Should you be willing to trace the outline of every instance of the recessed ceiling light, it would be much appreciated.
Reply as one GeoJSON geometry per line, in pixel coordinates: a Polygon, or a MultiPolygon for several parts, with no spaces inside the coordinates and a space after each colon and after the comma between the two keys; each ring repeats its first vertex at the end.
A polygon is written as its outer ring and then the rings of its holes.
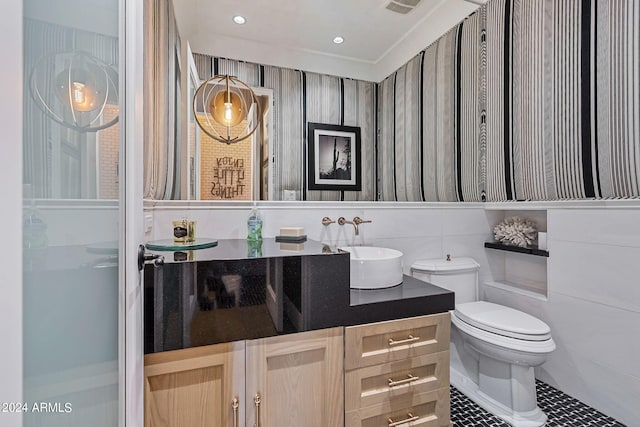
{"type": "Polygon", "coordinates": [[[233,21],[237,24],[241,24],[239,25],[246,23],[246,18],[242,17],[244,16],[237,15],[233,17],[233,21]]]}
{"type": "Polygon", "coordinates": [[[344,41],[343,37],[338,36],[333,39],[333,43],[338,44],[342,44],[344,41]]]}

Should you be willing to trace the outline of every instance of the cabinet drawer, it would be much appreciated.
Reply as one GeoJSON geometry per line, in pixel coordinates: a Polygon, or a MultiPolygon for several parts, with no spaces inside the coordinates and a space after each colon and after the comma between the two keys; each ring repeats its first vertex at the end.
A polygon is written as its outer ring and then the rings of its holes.
{"type": "Polygon", "coordinates": [[[400,426],[441,427],[450,425],[449,388],[447,387],[433,391],[414,395],[408,398],[367,407],[346,412],[345,419],[345,427],[384,427],[396,425],[400,426]]]}
{"type": "Polygon", "coordinates": [[[394,362],[362,368],[346,372],[345,377],[345,410],[348,411],[360,408],[408,398],[414,395],[432,391],[449,386],[449,350],[437,353],[423,355],[412,358],[394,362]]]}
{"type": "Polygon", "coordinates": [[[440,314],[383,322],[345,328],[345,369],[349,370],[414,357],[421,355],[449,350],[450,316],[448,312],[440,314]]]}

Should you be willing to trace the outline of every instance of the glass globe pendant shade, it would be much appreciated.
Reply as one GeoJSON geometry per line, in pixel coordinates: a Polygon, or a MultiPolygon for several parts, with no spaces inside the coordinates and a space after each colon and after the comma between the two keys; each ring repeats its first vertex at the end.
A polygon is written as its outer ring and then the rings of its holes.
{"type": "Polygon", "coordinates": [[[100,70],[90,64],[87,66],[93,70],[78,68],[72,68],[59,73],[56,80],[56,94],[61,102],[65,104],[77,112],[88,112],[93,111],[99,108],[104,104],[107,92],[106,83],[104,79],[99,79],[95,77],[100,75],[100,70]]]}
{"type": "Polygon", "coordinates": [[[195,92],[193,103],[194,116],[198,125],[206,135],[219,142],[230,144],[239,142],[251,136],[257,129],[261,121],[260,105],[256,96],[252,89],[245,83],[233,76],[225,75],[217,75],[202,83],[195,92]]]}
{"type": "Polygon", "coordinates": [[[215,121],[224,126],[236,126],[246,118],[247,113],[245,104],[240,96],[233,92],[229,92],[229,94],[221,90],[214,98],[212,98],[209,104],[209,110],[215,121]]]}
{"type": "Polygon", "coordinates": [[[80,132],[94,132],[114,125],[119,120],[117,116],[106,122],[102,119],[106,105],[118,105],[118,76],[116,71],[103,61],[86,52],[80,51],[58,51],[45,56],[38,61],[32,70],[30,78],[30,90],[36,105],[52,120],[64,126],[80,132]]]}

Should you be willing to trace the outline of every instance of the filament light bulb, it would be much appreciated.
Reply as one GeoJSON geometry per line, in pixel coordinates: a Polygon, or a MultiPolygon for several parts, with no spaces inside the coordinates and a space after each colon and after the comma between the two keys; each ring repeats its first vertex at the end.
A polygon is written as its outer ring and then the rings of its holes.
{"type": "Polygon", "coordinates": [[[231,123],[233,118],[232,102],[227,102],[225,103],[224,104],[224,118],[227,123],[231,123]]]}
{"type": "Polygon", "coordinates": [[[209,106],[210,111],[213,118],[217,123],[226,127],[235,126],[242,122],[246,117],[246,110],[243,102],[239,95],[234,92],[221,91],[211,98],[209,106]]]}
{"type": "Polygon", "coordinates": [[[73,98],[74,108],[81,106],[85,103],[86,99],[85,89],[85,85],[83,83],[77,82],[73,82],[73,98]]]}

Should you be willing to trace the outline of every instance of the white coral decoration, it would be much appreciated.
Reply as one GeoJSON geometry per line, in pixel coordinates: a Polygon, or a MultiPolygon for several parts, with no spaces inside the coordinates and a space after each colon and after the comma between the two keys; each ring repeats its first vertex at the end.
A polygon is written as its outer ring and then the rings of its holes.
{"type": "Polygon", "coordinates": [[[530,245],[534,242],[537,232],[535,223],[527,219],[516,216],[507,218],[494,227],[494,235],[496,240],[507,245],[526,247],[530,245]]]}

